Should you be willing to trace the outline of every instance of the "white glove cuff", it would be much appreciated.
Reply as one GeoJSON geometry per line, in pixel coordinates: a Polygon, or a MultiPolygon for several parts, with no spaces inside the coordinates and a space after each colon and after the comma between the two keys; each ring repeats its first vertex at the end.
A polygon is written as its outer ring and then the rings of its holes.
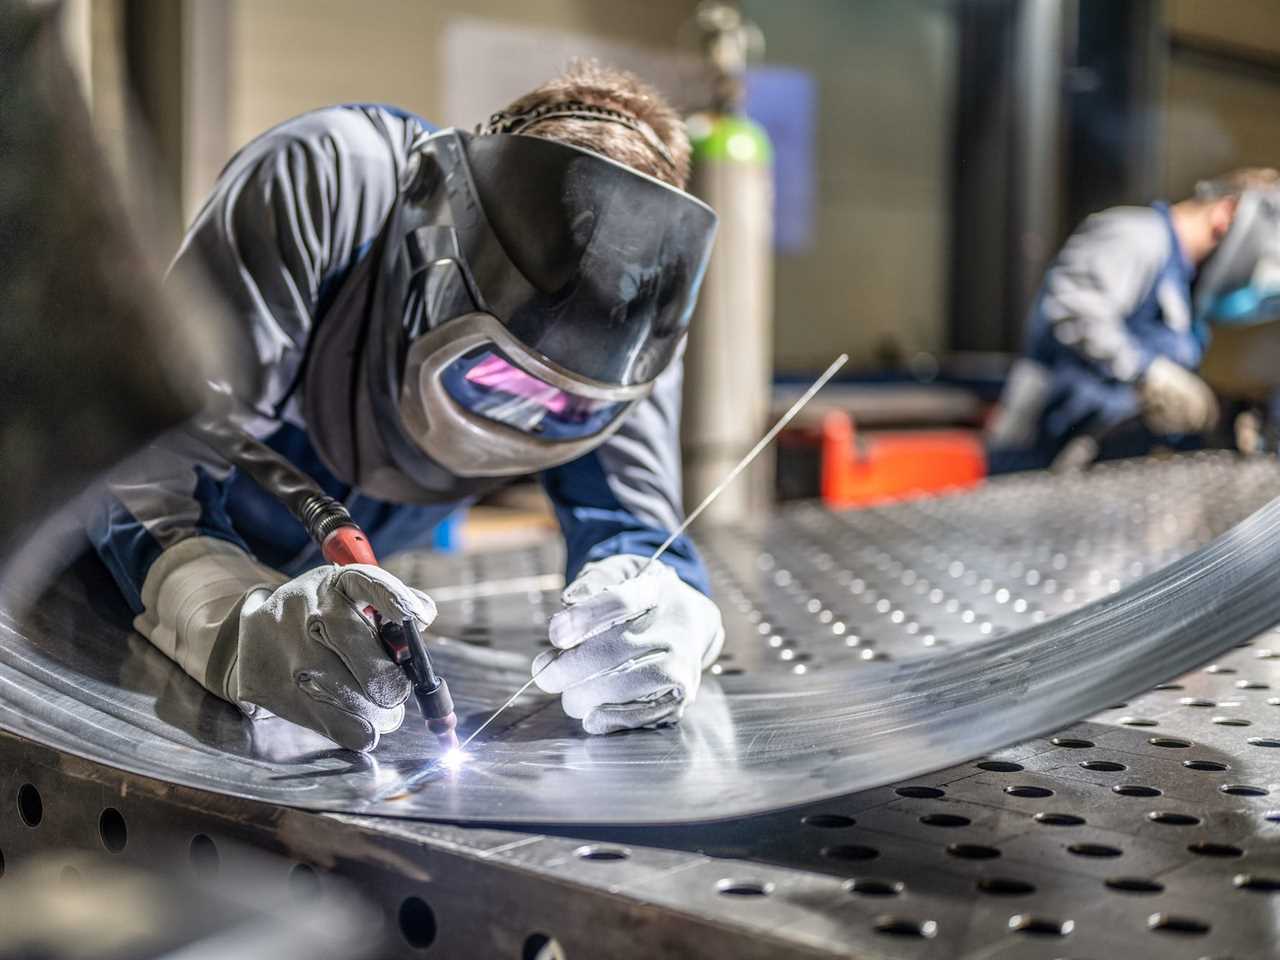
{"type": "Polygon", "coordinates": [[[235,545],[217,538],[195,537],[186,539],[163,551],[149,570],[141,594],[144,610],[134,621],[134,627],[206,689],[220,697],[228,698],[227,675],[234,666],[234,657],[221,657],[210,669],[221,626],[248,592],[256,588],[274,589],[288,578],[261,564],[235,545]]]}

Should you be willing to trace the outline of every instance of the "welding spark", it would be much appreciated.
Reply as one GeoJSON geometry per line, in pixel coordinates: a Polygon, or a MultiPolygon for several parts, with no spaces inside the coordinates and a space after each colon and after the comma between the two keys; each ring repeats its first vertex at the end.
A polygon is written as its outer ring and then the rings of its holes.
{"type": "Polygon", "coordinates": [[[454,748],[446,752],[439,760],[440,765],[451,771],[457,771],[470,756],[459,748],[454,748]]]}

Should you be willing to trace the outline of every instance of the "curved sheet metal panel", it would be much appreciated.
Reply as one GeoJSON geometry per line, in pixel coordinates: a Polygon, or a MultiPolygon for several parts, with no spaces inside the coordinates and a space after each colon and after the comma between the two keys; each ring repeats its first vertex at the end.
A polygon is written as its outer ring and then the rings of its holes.
{"type": "MultiPolygon", "coordinates": [[[[995,483],[971,494],[835,515],[810,505],[787,509],[755,530],[712,530],[702,537],[728,623],[727,651],[680,728],[589,738],[547,697],[528,695],[493,725],[456,772],[423,765],[428,748],[412,720],[369,758],[345,753],[282,720],[250,724],[196,686],[126,626],[127,617],[95,563],[80,563],[23,617],[7,612],[0,621],[0,727],[27,738],[143,775],[219,792],[300,807],[416,818],[515,823],[670,823],[735,817],[847,793],[946,766],[1066,725],[1192,668],[1280,620],[1280,502],[1280,465],[1215,454],[1108,466],[1076,479],[1039,475],[995,483]]],[[[556,598],[546,578],[553,556],[528,552],[466,559],[404,558],[398,570],[442,599],[437,659],[455,694],[465,733],[522,683],[556,598]]]]}

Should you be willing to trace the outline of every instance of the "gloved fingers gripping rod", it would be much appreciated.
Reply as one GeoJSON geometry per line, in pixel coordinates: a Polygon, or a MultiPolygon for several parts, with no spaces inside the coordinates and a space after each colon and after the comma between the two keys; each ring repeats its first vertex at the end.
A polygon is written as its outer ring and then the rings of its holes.
{"type": "MultiPolygon", "coordinates": [[[[342,503],[324,493],[311,477],[266,445],[224,421],[205,421],[192,425],[192,432],[284,505],[301,524],[329,562],[343,566],[356,563],[378,566],[377,558],[365,534],[342,503]]],[[[457,747],[456,726],[457,721],[447,683],[434,670],[413,616],[400,621],[386,620],[369,607],[364,611],[372,616],[382,644],[389,657],[406,672],[428,728],[447,750],[457,747]]]]}
{"type": "MultiPolygon", "coordinates": [[[[716,487],[700,502],[647,560],[639,572],[642,573],[668,549],[710,505],[758,456],[847,362],[849,356],[843,352],[829,366],[734,467],[716,487]]],[[[462,742],[460,749],[465,749],[476,737],[517,700],[559,656],[549,658],[520,688],[462,742]]]]}

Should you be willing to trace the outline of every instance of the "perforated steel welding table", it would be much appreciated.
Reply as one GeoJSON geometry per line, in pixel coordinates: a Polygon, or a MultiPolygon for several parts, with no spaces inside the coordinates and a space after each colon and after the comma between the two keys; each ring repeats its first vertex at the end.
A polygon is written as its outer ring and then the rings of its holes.
{"type": "MultiPolygon", "coordinates": [[[[269,789],[382,776],[388,771],[308,742],[245,746],[246,727],[123,629],[89,583],[65,583],[38,636],[25,624],[0,622],[0,723],[25,735],[0,734],[0,849],[10,864],[49,846],[102,849],[144,865],[226,871],[251,847],[277,851],[281,878],[333,873],[353,878],[386,910],[390,948],[412,955],[536,957],[553,937],[567,957],[756,956],[961,957],[1275,957],[1280,941],[1280,634],[1265,631],[1206,666],[1072,726],[902,783],[805,803],[823,792],[821,751],[802,748],[808,773],[790,797],[782,780],[761,779],[756,813],[726,822],[680,823],[708,816],[707,796],[654,761],[650,741],[570,738],[552,700],[523,702],[495,738],[505,760],[477,770],[495,789],[475,793],[500,810],[498,786],[522,829],[301,811],[271,799],[243,800],[114,768],[153,766],[167,736],[173,755],[219,750],[241,759],[224,770],[232,793],[243,787],[242,768],[258,770],[269,789]],[[123,658],[115,670],[98,672],[139,716],[104,713],[79,728],[84,744],[116,742],[115,764],[76,758],[95,751],[61,739],[60,698],[91,703],[102,690],[53,679],[51,665],[79,662],[57,638],[73,631],[123,658]],[[642,826],[596,812],[611,792],[610,764],[630,752],[668,786],[669,822],[642,826]],[[562,808],[560,823],[519,802],[521,777],[532,791],[548,783],[562,808]],[[581,795],[571,804],[560,784],[568,768],[581,795]],[[534,752],[527,764],[516,760],[523,742],[534,752]]],[[[800,505],[756,529],[709,531],[701,537],[727,619],[729,642],[699,701],[700,716],[669,760],[694,772],[741,761],[726,802],[752,804],[751,754],[808,742],[779,727],[741,736],[749,697],[794,696],[795,684],[915,663],[916,655],[982,647],[1005,633],[1067,613],[1177,559],[1280,494],[1280,468],[1271,462],[1201,455],[1103,468],[1075,479],[1035,477],[993,484],[978,493],[840,514],[800,505]]],[[[554,605],[554,550],[457,558],[402,557],[398,570],[443,597],[437,631],[467,658],[499,666],[496,690],[510,690],[554,605]]],[[[900,751],[928,756],[966,739],[966,731],[942,731],[929,743],[915,729],[901,736],[900,751]]],[[[921,690],[920,697],[960,696],[955,691],[921,690]]]]}

